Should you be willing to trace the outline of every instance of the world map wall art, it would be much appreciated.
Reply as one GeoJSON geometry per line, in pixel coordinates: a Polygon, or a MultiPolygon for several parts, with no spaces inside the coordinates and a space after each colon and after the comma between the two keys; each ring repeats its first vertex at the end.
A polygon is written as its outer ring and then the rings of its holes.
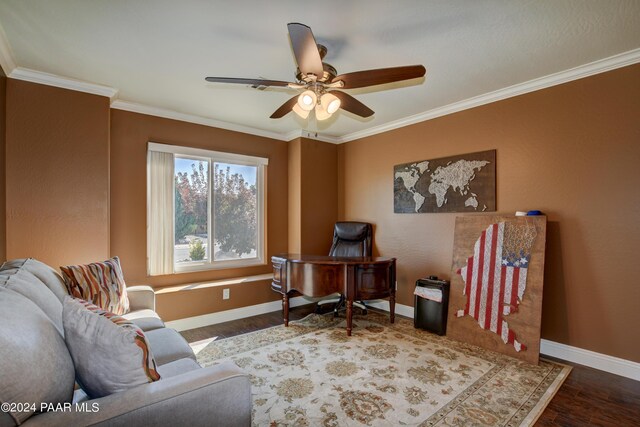
{"type": "Polygon", "coordinates": [[[394,213],[400,213],[474,212],[496,212],[496,150],[480,152],[402,164],[394,166],[394,213]]]}

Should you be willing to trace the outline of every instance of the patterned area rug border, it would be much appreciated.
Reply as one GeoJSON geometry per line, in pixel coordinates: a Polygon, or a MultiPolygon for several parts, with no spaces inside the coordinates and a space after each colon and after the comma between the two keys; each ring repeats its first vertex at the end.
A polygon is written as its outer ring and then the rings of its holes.
{"type": "MultiPolygon", "coordinates": [[[[504,355],[496,353],[468,344],[446,338],[414,328],[411,320],[396,317],[396,323],[391,324],[387,315],[370,311],[366,316],[355,315],[353,335],[357,337],[364,330],[358,327],[358,322],[376,323],[398,333],[423,341],[452,349],[471,357],[479,358],[493,365],[488,371],[462,392],[422,422],[420,426],[435,426],[441,423],[483,387],[491,387],[490,382],[500,380],[495,378],[506,366],[519,370],[534,370],[538,373],[545,372],[543,379],[508,420],[500,425],[511,426],[524,426],[533,425],[571,371],[571,367],[562,364],[541,359],[538,367],[504,355]]],[[[288,329],[280,325],[212,342],[205,351],[198,355],[199,362],[205,366],[213,364],[218,360],[228,358],[271,345],[280,343],[325,329],[339,326],[346,321],[343,317],[334,318],[330,313],[325,315],[311,314],[301,320],[290,322],[288,329]]],[[[344,333],[347,340],[345,328],[337,328],[337,331],[344,333]]]]}

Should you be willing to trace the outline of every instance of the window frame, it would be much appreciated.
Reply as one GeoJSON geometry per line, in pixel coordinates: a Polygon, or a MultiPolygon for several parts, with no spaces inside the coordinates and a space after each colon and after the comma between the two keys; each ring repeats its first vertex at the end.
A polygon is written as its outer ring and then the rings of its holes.
{"type": "MultiPolygon", "coordinates": [[[[266,265],[266,225],[267,221],[266,202],[266,168],[269,159],[260,157],[188,147],[148,142],[148,151],[156,151],[174,154],[174,166],[176,157],[185,158],[191,158],[197,161],[208,160],[208,188],[207,217],[209,260],[185,262],[182,266],[176,262],[175,255],[173,261],[173,274],[203,271],[266,265]],[[215,163],[228,163],[256,167],[256,217],[257,221],[256,228],[256,257],[216,261],[213,254],[214,244],[214,200],[213,193],[214,189],[213,176],[215,163]]],[[[175,199],[172,208],[172,228],[175,229],[175,199]]],[[[175,168],[174,170],[173,189],[171,194],[175,194],[175,168]]],[[[146,210],[150,209],[149,203],[146,210]]]]}

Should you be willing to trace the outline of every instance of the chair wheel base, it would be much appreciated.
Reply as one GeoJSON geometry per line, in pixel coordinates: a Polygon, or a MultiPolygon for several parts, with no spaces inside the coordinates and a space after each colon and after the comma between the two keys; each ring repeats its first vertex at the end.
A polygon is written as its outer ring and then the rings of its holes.
{"type": "MultiPolygon", "coordinates": [[[[333,313],[334,317],[338,317],[340,312],[346,308],[346,302],[344,298],[345,297],[341,297],[339,301],[335,305],[333,309],[333,313]]],[[[368,313],[367,307],[363,301],[354,301],[354,308],[359,308],[362,315],[367,315],[368,313]]],[[[315,310],[315,314],[323,314],[322,304],[317,304],[315,310]]]]}

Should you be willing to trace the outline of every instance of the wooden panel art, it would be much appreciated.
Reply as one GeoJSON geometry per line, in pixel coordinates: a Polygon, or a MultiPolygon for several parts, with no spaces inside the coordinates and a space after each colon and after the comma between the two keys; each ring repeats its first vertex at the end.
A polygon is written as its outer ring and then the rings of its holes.
{"type": "Polygon", "coordinates": [[[394,213],[455,212],[490,212],[496,210],[496,150],[487,151],[403,164],[394,166],[394,213]]]}
{"type": "Polygon", "coordinates": [[[538,363],[539,356],[546,228],[546,216],[515,217],[511,216],[482,216],[456,217],[447,335],[451,338],[515,357],[534,364],[538,363]]]}

